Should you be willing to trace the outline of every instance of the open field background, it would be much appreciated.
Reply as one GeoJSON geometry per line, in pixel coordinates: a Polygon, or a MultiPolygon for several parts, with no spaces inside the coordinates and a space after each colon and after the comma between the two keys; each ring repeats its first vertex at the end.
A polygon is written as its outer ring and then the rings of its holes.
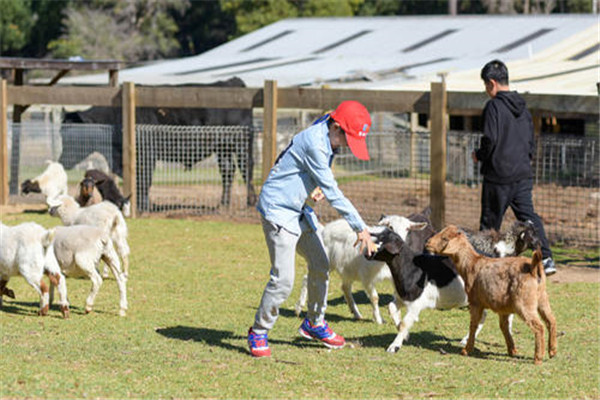
{"type": "MultiPolygon", "coordinates": [[[[560,272],[549,279],[548,289],[559,332],[557,357],[536,368],[533,364],[533,335],[522,321],[515,319],[515,340],[521,355],[508,358],[496,316],[491,314],[471,357],[459,356],[459,340],[467,332],[469,316],[465,310],[423,312],[404,348],[393,356],[384,351],[396,334],[389,317],[381,327],[369,320],[353,321],[342,296],[339,277],[332,275],[327,318],[334,329],[346,337],[350,345],[335,352],[300,338],[295,332],[301,321],[292,312],[306,264],[299,258],[294,291],[281,310],[281,316],[270,336],[273,358],[256,361],[249,356],[245,338],[268,276],[268,257],[260,225],[201,220],[151,219],[128,220],[132,252],[128,293],[129,307],[128,317],[119,318],[117,287],[113,278],[106,279],[97,298],[94,312],[85,316],[83,308],[91,283],[83,279],[67,279],[72,318],[63,321],[56,306],[45,319],[37,316],[38,296],[20,277],[13,278],[8,286],[16,291],[17,299],[6,299],[0,315],[0,340],[2,352],[0,367],[0,398],[15,398],[363,398],[600,398],[600,289],[597,250],[554,249],[560,272]]],[[[10,225],[33,220],[47,227],[58,225],[60,221],[44,214],[3,212],[1,221],[10,225]]],[[[371,307],[358,282],[354,291],[363,316],[371,316],[371,307]]],[[[391,300],[391,286],[385,283],[378,286],[382,305],[391,300]]]]}

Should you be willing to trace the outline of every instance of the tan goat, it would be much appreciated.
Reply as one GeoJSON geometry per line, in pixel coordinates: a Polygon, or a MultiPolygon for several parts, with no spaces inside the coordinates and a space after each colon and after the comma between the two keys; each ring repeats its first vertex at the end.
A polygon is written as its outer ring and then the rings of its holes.
{"type": "Polygon", "coordinates": [[[544,320],[549,331],[548,353],[551,358],[557,353],[557,339],[556,322],[551,309],[546,289],[546,278],[541,260],[541,252],[539,248],[535,251],[531,260],[524,257],[491,258],[480,255],[473,248],[462,231],[454,225],[450,225],[428,240],[426,250],[439,254],[449,256],[454,263],[460,276],[463,278],[470,308],[470,326],[468,342],[460,354],[466,355],[473,350],[476,330],[484,309],[490,309],[499,314],[500,326],[505,339],[509,355],[514,356],[517,352],[508,325],[508,318],[511,313],[518,314],[533,331],[535,335],[535,364],[541,364],[544,356],[544,328],[538,316],[538,312],[544,320]]]}

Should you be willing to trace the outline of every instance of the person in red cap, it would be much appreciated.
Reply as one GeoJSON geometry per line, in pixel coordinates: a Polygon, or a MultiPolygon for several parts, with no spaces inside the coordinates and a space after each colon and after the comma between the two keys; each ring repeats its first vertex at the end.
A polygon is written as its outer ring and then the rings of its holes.
{"type": "Polygon", "coordinates": [[[342,215],[357,234],[356,244],[360,244],[360,252],[366,251],[368,256],[376,250],[366,225],[355,208],[339,189],[331,168],[335,153],[347,146],[356,157],[362,160],[369,160],[366,140],[371,124],[371,118],[366,108],[357,101],[344,101],[332,112],[319,119],[308,128],[295,135],[289,145],[278,157],[261,191],[257,208],[261,215],[263,230],[271,261],[270,278],[265,288],[252,326],[248,332],[248,342],[251,355],[255,357],[264,357],[272,355],[266,336],[278,319],[280,305],[290,296],[294,280],[296,251],[308,261],[308,306],[307,315],[298,330],[300,335],[306,338],[319,340],[328,348],[342,348],[346,340],[333,332],[324,318],[329,281],[329,263],[316,214],[306,202],[310,197],[315,201],[325,198],[342,215]]]}

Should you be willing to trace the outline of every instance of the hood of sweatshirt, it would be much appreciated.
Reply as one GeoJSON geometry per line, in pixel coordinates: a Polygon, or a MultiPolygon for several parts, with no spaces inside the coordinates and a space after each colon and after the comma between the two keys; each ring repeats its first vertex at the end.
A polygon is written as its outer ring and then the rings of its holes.
{"type": "Polygon", "coordinates": [[[496,99],[497,99],[503,102],[515,117],[519,117],[526,109],[526,103],[524,99],[515,91],[501,91],[496,94],[496,99]]]}

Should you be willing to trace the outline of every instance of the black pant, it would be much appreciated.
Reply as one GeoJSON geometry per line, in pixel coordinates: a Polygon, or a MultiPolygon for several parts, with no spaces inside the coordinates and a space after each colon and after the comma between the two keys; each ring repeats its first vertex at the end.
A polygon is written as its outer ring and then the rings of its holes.
{"type": "Polygon", "coordinates": [[[498,184],[489,182],[484,180],[482,190],[481,207],[480,230],[493,229],[499,231],[502,223],[503,217],[508,206],[510,206],[518,220],[523,221],[529,220],[533,222],[540,240],[543,258],[551,257],[552,255],[542,222],[540,217],[535,213],[532,200],[533,179],[525,179],[509,184],[498,184]]]}

